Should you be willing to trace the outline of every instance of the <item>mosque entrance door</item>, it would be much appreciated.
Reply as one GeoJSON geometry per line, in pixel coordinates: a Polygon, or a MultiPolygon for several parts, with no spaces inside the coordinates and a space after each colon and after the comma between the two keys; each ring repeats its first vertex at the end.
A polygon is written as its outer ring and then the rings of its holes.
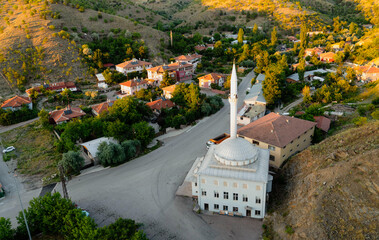
{"type": "Polygon", "coordinates": [[[249,217],[251,216],[251,210],[246,210],[246,216],[249,217]]]}

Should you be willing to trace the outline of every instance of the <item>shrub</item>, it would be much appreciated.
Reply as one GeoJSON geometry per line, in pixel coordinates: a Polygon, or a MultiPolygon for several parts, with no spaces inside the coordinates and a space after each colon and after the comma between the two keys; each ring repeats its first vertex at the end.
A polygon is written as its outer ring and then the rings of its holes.
{"type": "Polygon", "coordinates": [[[79,152],[70,151],[68,152],[63,154],[62,159],[59,163],[59,165],[62,165],[64,170],[67,175],[77,174],[81,172],[80,171],[84,164],[84,159],[80,154],[79,152]]]}
{"type": "Polygon", "coordinates": [[[102,142],[97,149],[98,151],[97,155],[101,164],[104,166],[114,166],[122,163],[126,161],[125,153],[123,148],[122,148],[120,144],[102,142]]]}
{"type": "Polygon", "coordinates": [[[294,231],[290,225],[287,225],[285,228],[285,232],[288,234],[292,235],[294,232],[294,231]]]}
{"type": "Polygon", "coordinates": [[[372,112],[371,115],[373,119],[378,120],[379,120],[379,110],[376,110],[372,112]]]}
{"type": "Polygon", "coordinates": [[[358,126],[361,126],[367,123],[367,118],[365,117],[358,117],[354,119],[353,118],[353,123],[358,126]]]}
{"type": "Polygon", "coordinates": [[[1,217],[0,220],[0,239],[5,240],[10,240],[14,239],[14,236],[15,232],[12,228],[10,219],[6,219],[3,217],[1,217]]]}
{"type": "Polygon", "coordinates": [[[54,25],[50,25],[48,28],[51,30],[55,30],[55,26],[54,25]]]}

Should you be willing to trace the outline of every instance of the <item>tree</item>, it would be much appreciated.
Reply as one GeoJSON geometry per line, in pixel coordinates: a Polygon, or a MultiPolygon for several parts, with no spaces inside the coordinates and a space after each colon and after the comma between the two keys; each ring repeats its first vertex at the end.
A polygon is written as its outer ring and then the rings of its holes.
{"type": "Polygon", "coordinates": [[[254,35],[258,33],[258,27],[256,23],[255,23],[253,27],[253,33],[254,35]]]}
{"type": "Polygon", "coordinates": [[[148,74],[146,69],[145,66],[146,65],[143,65],[143,69],[141,74],[141,78],[143,79],[147,78],[148,74]]]}
{"type": "Polygon", "coordinates": [[[97,155],[100,162],[103,166],[112,166],[120,164],[126,161],[126,158],[124,150],[121,146],[122,145],[110,142],[109,144],[106,142],[102,142],[98,147],[97,155]]]}
{"type": "Polygon", "coordinates": [[[128,96],[121,99],[116,100],[112,106],[109,110],[107,117],[107,120],[111,121],[115,121],[118,119],[122,122],[127,123],[125,124],[131,125],[135,123],[140,121],[144,118],[148,118],[152,113],[151,109],[148,107],[142,102],[135,98],[131,97],[128,96]]]}
{"type": "Polygon", "coordinates": [[[310,87],[308,86],[304,86],[303,90],[302,91],[303,98],[303,102],[307,104],[311,103],[312,99],[310,92],[310,87]]]}
{"type": "Polygon", "coordinates": [[[14,239],[14,235],[15,233],[14,229],[12,229],[11,223],[10,219],[2,217],[0,217],[0,239],[5,240],[10,240],[14,239]]]}
{"type": "Polygon", "coordinates": [[[175,84],[175,79],[174,79],[170,76],[168,71],[166,70],[163,75],[163,78],[161,82],[160,88],[166,87],[171,85],[175,84]]]}
{"type": "Polygon", "coordinates": [[[280,66],[276,64],[271,64],[267,69],[265,79],[263,82],[263,94],[265,98],[268,105],[272,105],[276,102],[281,99],[281,96],[285,78],[285,76],[284,72],[280,66]]]}
{"type": "Polygon", "coordinates": [[[140,144],[139,140],[127,140],[123,142],[122,141],[121,145],[124,150],[127,161],[136,156],[139,152],[141,147],[141,142],[140,144]]]}
{"type": "Polygon", "coordinates": [[[356,33],[357,29],[358,29],[358,25],[356,23],[352,22],[351,22],[349,26],[349,31],[350,35],[354,35],[352,34],[356,33]]]}
{"type": "Polygon", "coordinates": [[[135,139],[139,140],[140,144],[141,142],[142,147],[146,147],[153,139],[155,137],[155,133],[153,128],[152,127],[148,125],[148,123],[144,121],[138,123],[136,123],[132,125],[133,133],[135,139]]]}
{"type": "Polygon", "coordinates": [[[340,51],[335,55],[335,63],[340,64],[342,63],[345,57],[344,53],[340,51]]]}
{"type": "Polygon", "coordinates": [[[115,121],[111,121],[107,123],[106,131],[106,135],[110,137],[112,137],[121,142],[127,139],[130,139],[132,135],[132,130],[131,132],[130,126],[123,122],[122,122],[118,119],[115,121]]]}
{"type": "Polygon", "coordinates": [[[102,228],[98,229],[96,238],[94,239],[105,239],[130,240],[128,239],[137,240],[147,240],[146,236],[144,235],[142,231],[138,231],[138,225],[133,220],[129,219],[125,219],[119,218],[113,223],[109,225],[102,228]]]}
{"type": "Polygon", "coordinates": [[[306,25],[304,24],[302,24],[300,31],[300,47],[304,49],[307,47],[308,41],[308,37],[307,30],[308,32],[306,25]]]}
{"type": "Polygon", "coordinates": [[[274,27],[271,33],[271,43],[274,47],[276,45],[278,40],[277,35],[276,27],[274,27]]]}
{"type": "Polygon", "coordinates": [[[356,74],[354,69],[350,67],[349,66],[346,70],[347,76],[346,74],[346,78],[349,82],[354,83],[356,79],[356,74]]]}
{"type": "Polygon", "coordinates": [[[81,168],[84,166],[84,159],[80,154],[79,152],[70,151],[66,153],[63,153],[62,158],[62,160],[58,163],[61,165],[62,165],[66,175],[74,175],[80,173],[81,168]]]}
{"type": "Polygon", "coordinates": [[[38,114],[40,124],[44,127],[48,127],[49,125],[49,112],[45,110],[42,108],[38,114]]]}
{"type": "Polygon", "coordinates": [[[297,68],[297,70],[299,77],[299,81],[302,81],[300,82],[304,81],[305,64],[305,59],[303,58],[301,58],[299,62],[299,64],[297,68]]]}
{"type": "Polygon", "coordinates": [[[240,28],[238,33],[237,40],[239,44],[242,44],[243,42],[244,36],[244,32],[242,28],[240,28]]]}
{"type": "Polygon", "coordinates": [[[61,93],[61,95],[63,99],[67,99],[68,101],[68,99],[71,95],[72,93],[70,89],[65,88],[61,93]]]}

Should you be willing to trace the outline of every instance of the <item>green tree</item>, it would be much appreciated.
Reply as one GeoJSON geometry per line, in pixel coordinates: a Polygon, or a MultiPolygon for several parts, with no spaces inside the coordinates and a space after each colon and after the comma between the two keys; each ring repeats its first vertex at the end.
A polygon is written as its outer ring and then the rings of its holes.
{"type": "Polygon", "coordinates": [[[100,162],[103,166],[112,166],[120,164],[126,161],[126,158],[124,150],[121,146],[122,145],[110,142],[109,144],[106,142],[102,142],[98,147],[97,155],[100,162]]]}
{"type": "Polygon", "coordinates": [[[112,137],[121,142],[127,139],[133,138],[132,137],[132,132],[130,128],[130,126],[123,122],[122,122],[118,119],[115,121],[111,121],[107,123],[106,131],[106,135],[110,137],[112,137]]]}
{"type": "Polygon", "coordinates": [[[48,127],[49,125],[49,112],[44,109],[43,110],[42,108],[38,114],[40,124],[44,127],[48,127]]]}
{"type": "Polygon", "coordinates": [[[226,80],[223,85],[224,87],[224,89],[230,89],[230,87],[231,75],[227,75],[229,76],[226,78],[226,80]]]}
{"type": "Polygon", "coordinates": [[[351,22],[349,26],[349,31],[350,35],[351,35],[355,34],[358,28],[358,25],[356,23],[352,22],[351,22]]]}
{"type": "Polygon", "coordinates": [[[62,159],[59,163],[63,168],[65,172],[66,175],[74,175],[80,173],[81,168],[84,166],[84,159],[80,154],[79,152],[70,151],[66,153],[63,153],[62,158],[62,159]]]}
{"type": "Polygon", "coordinates": [[[271,43],[274,47],[276,45],[278,40],[277,36],[277,32],[276,27],[274,27],[271,33],[271,43]]]}
{"type": "Polygon", "coordinates": [[[304,81],[305,65],[305,59],[303,58],[301,58],[299,62],[299,64],[297,68],[297,70],[299,77],[299,81],[302,81],[300,82],[304,81]]]}
{"type": "Polygon", "coordinates": [[[308,43],[308,33],[307,35],[308,30],[306,25],[304,24],[302,24],[300,31],[300,47],[304,49],[307,47],[308,43]]]}
{"type": "Polygon", "coordinates": [[[95,239],[105,239],[109,240],[113,239],[122,240],[148,240],[142,231],[138,231],[138,225],[132,220],[119,218],[113,223],[109,225],[102,228],[98,229],[97,234],[95,239]]]}
{"type": "Polygon", "coordinates": [[[312,99],[310,92],[310,87],[308,86],[304,86],[303,90],[302,91],[303,98],[303,102],[307,104],[310,103],[311,103],[312,99]]]}
{"type": "Polygon", "coordinates": [[[14,239],[14,236],[15,232],[13,228],[12,230],[12,227],[10,219],[7,219],[3,217],[0,217],[0,239],[5,240],[10,240],[14,239]]]}
{"type": "Polygon", "coordinates": [[[239,44],[242,44],[243,42],[244,36],[244,32],[242,28],[240,28],[238,33],[237,40],[239,44]]]}
{"type": "Polygon", "coordinates": [[[148,107],[142,102],[135,98],[131,97],[128,96],[121,99],[116,100],[110,109],[107,115],[106,120],[112,121],[116,121],[118,119],[122,122],[127,123],[125,124],[131,125],[142,120],[141,119],[151,116],[152,113],[150,108],[148,107]]]}
{"type": "Polygon", "coordinates": [[[175,79],[172,78],[167,70],[166,70],[163,75],[163,76],[160,87],[161,88],[169,86],[175,84],[175,79]]]}
{"type": "Polygon", "coordinates": [[[147,78],[148,74],[146,69],[145,66],[144,64],[143,69],[141,73],[141,78],[143,79],[147,78]]]}
{"type": "Polygon", "coordinates": [[[136,138],[141,143],[142,147],[146,147],[153,139],[155,137],[155,133],[153,128],[150,126],[149,126],[147,122],[143,121],[142,122],[136,123],[132,125],[132,127],[135,140],[136,138]]]}
{"type": "Polygon", "coordinates": [[[263,94],[265,98],[268,105],[272,105],[276,103],[277,101],[281,99],[281,96],[285,78],[285,76],[284,72],[280,66],[276,64],[271,64],[267,69],[265,79],[263,82],[263,94]]]}
{"type": "Polygon", "coordinates": [[[127,140],[123,142],[122,141],[121,145],[124,150],[127,161],[128,160],[136,156],[139,152],[141,147],[141,142],[140,144],[139,140],[127,140]]]}

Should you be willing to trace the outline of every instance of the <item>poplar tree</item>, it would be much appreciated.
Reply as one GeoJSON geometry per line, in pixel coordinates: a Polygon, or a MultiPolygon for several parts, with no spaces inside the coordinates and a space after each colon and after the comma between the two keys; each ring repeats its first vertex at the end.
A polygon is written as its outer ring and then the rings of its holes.
{"type": "Polygon", "coordinates": [[[277,39],[278,41],[276,27],[274,27],[271,33],[271,43],[273,46],[277,44],[277,39]]]}
{"type": "Polygon", "coordinates": [[[237,40],[239,44],[242,44],[243,43],[244,33],[243,29],[241,28],[240,27],[238,34],[237,40]]]}

